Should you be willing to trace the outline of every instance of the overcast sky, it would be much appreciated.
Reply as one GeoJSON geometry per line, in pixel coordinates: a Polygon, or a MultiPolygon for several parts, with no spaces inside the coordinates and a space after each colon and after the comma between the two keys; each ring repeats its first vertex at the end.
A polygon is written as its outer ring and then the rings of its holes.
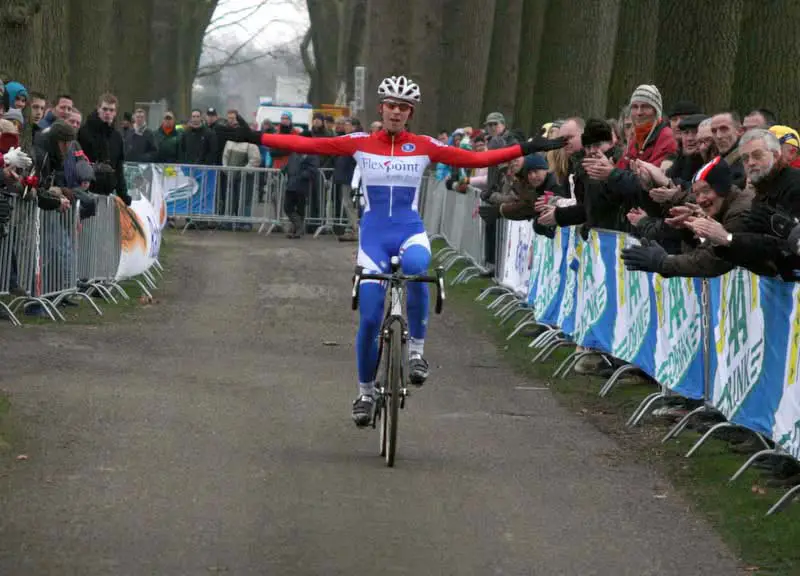
{"type": "Polygon", "coordinates": [[[212,20],[212,27],[224,23],[235,22],[249,13],[250,9],[258,9],[239,25],[225,27],[221,32],[228,34],[234,34],[243,41],[266,25],[266,27],[253,42],[254,46],[265,49],[271,46],[284,43],[302,35],[307,28],[309,24],[305,0],[220,0],[212,20]]]}

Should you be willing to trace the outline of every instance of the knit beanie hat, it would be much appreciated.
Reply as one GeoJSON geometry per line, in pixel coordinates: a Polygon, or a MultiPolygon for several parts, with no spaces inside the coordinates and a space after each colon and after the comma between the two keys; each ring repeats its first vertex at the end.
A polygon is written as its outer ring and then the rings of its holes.
{"type": "Polygon", "coordinates": [[[631,97],[630,102],[631,106],[635,102],[642,102],[650,105],[654,107],[656,111],[657,118],[661,118],[663,113],[662,97],[658,89],[655,85],[648,85],[644,84],[637,87],[634,91],[631,97]]]}
{"type": "Polygon", "coordinates": [[[5,91],[8,95],[9,107],[13,107],[15,101],[18,96],[24,96],[27,100],[28,96],[28,93],[26,89],[22,84],[18,82],[13,81],[9,82],[5,85],[5,91]]]}
{"type": "Polygon", "coordinates": [[[548,170],[548,165],[546,159],[542,155],[538,154],[530,154],[525,156],[523,165],[521,171],[526,173],[533,170],[548,170]]]}
{"type": "Polygon", "coordinates": [[[21,110],[13,108],[6,112],[2,117],[3,119],[11,121],[16,121],[23,125],[24,125],[24,118],[21,110]]]}
{"type": "Polygon", "coordinates": [[[732,184],[732,179],[730,166],[721,156],[717,156],[702,167],[694,176],[693,182],[704,181],[720,196],[726,196],[730,191],[732,184]]]}
{"type": "Polygon", "coordinates": [[[593,118],[587,120],[581,139],[582,145],[585,147],[604,142],[613,142],[612,130],[609,124],[605,120],[593,118]]]}
{"type": "Polygon", "coordinates": [[[76,132],[74,128],[62,120],[59,119],[52,124],[50,128],[50,132],[55,141],[68,142],[75,140],[76,136],[76,132]]]}

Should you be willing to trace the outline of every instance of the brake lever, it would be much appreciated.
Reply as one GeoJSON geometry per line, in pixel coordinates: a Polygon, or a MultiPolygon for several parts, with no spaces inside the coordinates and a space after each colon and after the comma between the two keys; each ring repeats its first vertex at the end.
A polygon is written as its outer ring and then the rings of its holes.
{"type": "Polygon", "coordinates": [[[443,303],[446,298],[444,282],[444,270],[441,266],[435,269],[437,280],[437,298],[436,302],[435,309],[436,314],[441,314],[443,306],[443,303]]]}
{"type": "Polygon", "coordinates": [[[353,278],[353,286],[351,300],[351,307],[354,311],[358,309],[359,291],[361,276],[363,269],[362,267],[356,267],[353,278]]]}

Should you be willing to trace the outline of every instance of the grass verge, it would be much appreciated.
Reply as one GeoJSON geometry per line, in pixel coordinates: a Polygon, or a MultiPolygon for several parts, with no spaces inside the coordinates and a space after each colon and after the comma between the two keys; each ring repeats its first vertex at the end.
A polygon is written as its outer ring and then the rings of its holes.
{"type": "MultiPolygon", "coordinates": [[[[632,459],[654,466],[667,476],[696,512],[706,517],[741,560],[749,573],[761,576],[792,576],[800,574],[800,522],[797,502],[778,515],[765,518],[765,512],[785,491],[765,486],[766,477],[752,468],[733,485],[727,482],[747,457],[731,452],[727,443],[713,440],[707,443],[689,460],[684,455],[700,436],[690,430],[666,444],[659,442],[670,427],[654,418],[647,418],[634,430],[624,424],[642,398],[655,390],[651,384],[638,380],[620,382],[606,398],[599,398],[598,393],[604,381],[600,378],[572,375],[565,379],[552,379],[552,373],[570,350],[560,349],[545,363],[531,364],[532,350],[528,348],[530,339],[519,336],[510,341],[506,339],[514,324],[513,320],[502,327],[489,309],[474,300],[491,282],[486,279],[475,279],[466,285],[448,286],[448,306],[469,319],[477,331],[495,343],[512,368],[524,377],[546,384],[562,404],[616,439],[632,459]]],[[[447,275],[449,282],[463,268],[457,265],[447,275]]],[[[440,242],[434,242],[434,252],[445,245],[440,242]]]]}

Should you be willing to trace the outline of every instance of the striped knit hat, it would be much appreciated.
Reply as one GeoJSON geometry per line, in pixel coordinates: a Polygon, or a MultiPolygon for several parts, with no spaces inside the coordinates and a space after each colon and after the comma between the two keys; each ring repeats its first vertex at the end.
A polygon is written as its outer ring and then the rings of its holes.
{"type": "Polygon", "coordinates": [[[728,163],[721,156],[717,156],[709,162],[700,168],[693,178],[693,182],[704,181],[720,196],[726,196],[730,191],[732,184],[732,180],[731,171],[728,163]]]}
{"type": "Polygon", "coordinates": [[[630,104],[637,102],[642,102],[650,105],[656,110],[657,118],[661,118],[663,113],[662,97],[658,89],[655,85],[648,85],[644,84],[637,87],[634,91],[631,97],[630,104]]]}

